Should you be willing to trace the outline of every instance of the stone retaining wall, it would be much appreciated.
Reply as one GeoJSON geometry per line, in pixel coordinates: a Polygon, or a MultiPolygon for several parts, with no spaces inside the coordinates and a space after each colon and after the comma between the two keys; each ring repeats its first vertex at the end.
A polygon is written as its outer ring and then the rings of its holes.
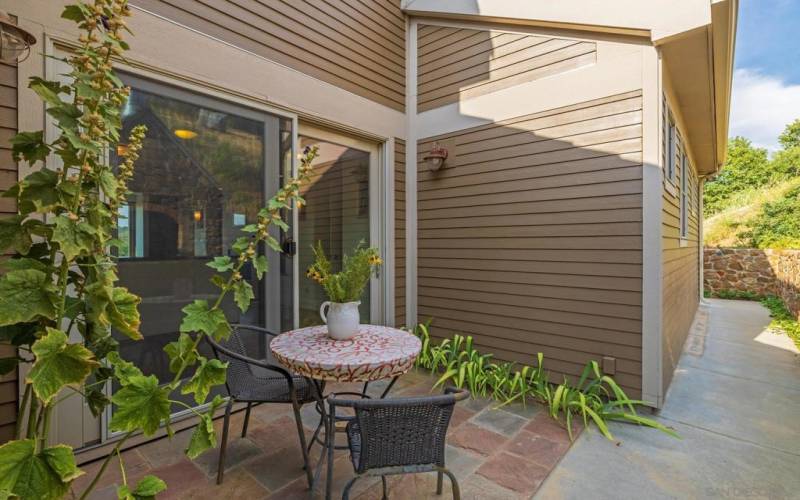
{"type": "Polygon", "coordinates": [[[712,293],[726,290],[748,291],[760,295],[775,295],[781,297],[789,309],[800,319],[800,250],[767,250],[743,248],[704,248],[704,288],[712,293]]]}

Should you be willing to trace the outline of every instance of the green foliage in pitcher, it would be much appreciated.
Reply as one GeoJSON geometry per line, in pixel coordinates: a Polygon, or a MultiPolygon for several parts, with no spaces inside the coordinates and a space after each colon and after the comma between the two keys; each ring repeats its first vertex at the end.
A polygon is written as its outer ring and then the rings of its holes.
{"type": "Polygon", "coordinates": [[[306,276],[313,280],[322,286],[329,300],[333,302],[343,303],[359,301],[372,275],[383,262],[376,248],[365,247],[362,242],[356,247],[352,255],[344,255],[342,270],[337,273],[333,273],[333,263],[326,257],[321,241],[312,247],[315,258],[315,262],[308,268],[306,276]]]}

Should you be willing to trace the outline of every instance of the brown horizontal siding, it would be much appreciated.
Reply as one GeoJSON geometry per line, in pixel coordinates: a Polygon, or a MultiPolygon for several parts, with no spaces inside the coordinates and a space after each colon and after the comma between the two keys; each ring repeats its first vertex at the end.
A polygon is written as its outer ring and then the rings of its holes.
{"type": "Polygon", "coordinates": [[[662,377],[663,389],[665,394],[670,384],[696,313],[700,298],[699,293],[699,185],[695,174],[689,169],[689,181],[687,185],[689,192],[688,236],[682,245],[680,234],[680,205],[681,169],[677,167],[675,195],[664,185],[662,205],[662,223],[663,307],[662,358],[663,368],[662,377]]]}
{"type": "MultiPolygon", "coordinates": [[[[0,63],[0,192],[7,189],[17,181],[17,164],[12,160],[10,139],[17,131],[18,126],[17,117],[17,81],[18,77],[16,64],[0,63]]],[[[0,444],[13,438],[17,415],[18,370],[11,373],[0,378],[0,444]]],[[[16,213],[15,200],[0,197],[0,218],[16,213]]],[[[15,351],[11,346],[0,344],[0,358],[14,355],[15,351]]]]}
{"type": "MultiPolygon", "coordinates": [[[[435,141],[448,147],[450,155],[443,171],[431,173],[420,160],[418,175],[418,242],[419,320],[433,318],[434,334],[441,337],[458,333],[474,336],[476,344],[500,359],[531,364],[539,351],[545,354],[546,366],[555,378],[579,375],[586,362],[608,356],[616,358],[616,378],[633,397],[641,393],[641,282],[642,268],[641,93],[637,91],[421,140],[418,148],[421,159],[435,141]]],[[[421,32],[430,45],[453,35],[441,30],[421,32]]]]}
{"type": "Polygon", "coordinates": [[[395,312],[395,325],[401,326],[406,324],[406,289],[405,285],[406,275],[405,232],[406,228],[405,189],[405,141],[395,138],[395,188],[394,192],[395,198],[395,312]]]}
{"type": "Polygon", "coordinates": [[[133,4],[167,18],[367,98],[398,110],[404,110],[405,82],[405,24],[398,1],[330,0],[306,1],[266,0],[134,0],[133,4]]]}
{"type": "Polygon", "coordinates": [[[488,30],[464,29],[422,25],[418,33],[418,110],[424,111],[456,102],[460,99],[474,97],[573,69],[596,61],[596,43],[488,30]]]}

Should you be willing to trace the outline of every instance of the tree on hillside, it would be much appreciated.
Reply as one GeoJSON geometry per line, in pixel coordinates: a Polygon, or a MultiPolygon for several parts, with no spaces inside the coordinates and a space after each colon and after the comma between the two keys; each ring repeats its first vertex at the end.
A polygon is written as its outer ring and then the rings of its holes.
{"type": "Polygon", "coordinates": [[[742,137],[735,137],[729,141],[727,159],[719,174],[711,181],[705,184],[704,197],[704,214],[707,218],[725,208],[734,194],[755,187],[760,187],[772,181],[767,149],[754,147],[749,139],[742,137]]]}
{"type": "Polygon", "coordinates": [[[782,146],[782,150],[776,153],[771,161],[774,174],[778,180],[785,180],[800,175],[800,118],[785,127],[784,131],[779,137],[779,142],[782,146]]]}
{"type": "Polygon", "coordinates": [[[783,133],[781,133],[778,140],[784,150],[788,150],[800,146],[800,119],[798,119],[786,126],[783,133]]]}

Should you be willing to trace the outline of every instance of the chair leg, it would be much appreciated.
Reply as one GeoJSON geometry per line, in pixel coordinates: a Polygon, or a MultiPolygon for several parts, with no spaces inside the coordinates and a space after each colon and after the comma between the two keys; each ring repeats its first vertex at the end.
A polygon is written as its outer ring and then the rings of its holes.
{"type": "Polygon", "coordinates": [[[242,429],[241,438],[245,438],[247,433],[250,415],[252,403],[248,403],[246,409],[243,426],[242,429]]]}
{"type": "Polygon", "coordinates": [[[386,476],[382,474],[381,478],[382,484],[382,491],[383,497],[382,495],[382,500],[388,500],[388,492],[386,476]]]}
{"type": "Polygon", "coordinates": [[[438,473],[447,475],[451,482],[453,495],[453,500],[460,500],[460,489],[456,478],[452,472],[446,468],[441,468],[438,473]]]}
{"type": "Polygon", "coordinates": [[[342,500],[349,500],[349,496],[350,490],[353,485],[359,478],[358,476],[355,476],[345,485],[342,496],[342,500]]]}
{"type": "Polygon", "coordinates": [[[437,488],[436,493],[437,495],[441,495],[443,490],[443,472],[439,471],[437,473],[437,488]]]}
{"type": "Polygon", "coordinates": [[[231,412],[233,404],[233,399],[229,398],[226,408],[223,425],[223,432],[221,440],[218,464],[217,485],[222,484],[223,481],[225,457],[227,444],[231,412]]]}
{"type": "Polygon", "coordinates": [[[304,468],[306,472],[309,487],[311,487],[313,482],[313,477],[309,461],[309,451],[307,447],[306,442],[302,420],[300,412],[300,404],[295,400],[293,400],[292,405],[300,442],[301,450],[303,457],[304,468]]]}
{"type": "Polygon", "coordinates": [[[326,433],[326,442],[328,443],[327,456],[326,494],[325,500],[330,500],[330,496],[332,488],[334,467],[334,450],[336,443],[336,438],[335,415],[328,415],[328,423],[326,433]]]}

